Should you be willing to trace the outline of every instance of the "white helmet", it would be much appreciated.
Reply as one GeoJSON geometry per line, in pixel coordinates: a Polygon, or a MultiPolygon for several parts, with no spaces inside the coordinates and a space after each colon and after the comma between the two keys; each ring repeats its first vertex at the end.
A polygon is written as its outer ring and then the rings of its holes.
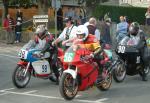
{"type": "Polygon", "coordinates": [[[88,33],[88,28],[87,27],[83,25],[79,25],[77,28],[77,30],[76,35],[81,34],[79,35],[83,34],[84,36],[83,40],[82,38],[83,41],[86,40],[87,36],[88,38],[89,31],[88,33]]]}

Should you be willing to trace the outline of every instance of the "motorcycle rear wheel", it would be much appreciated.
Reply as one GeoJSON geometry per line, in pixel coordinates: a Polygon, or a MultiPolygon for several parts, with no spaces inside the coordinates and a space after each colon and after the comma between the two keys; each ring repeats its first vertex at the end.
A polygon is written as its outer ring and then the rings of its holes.
{"type": "Polygon", "coordinates": [[[29,83],[31,76],[31,74],[28,70],[25,76],[24,75],[25,67],[20,65],[17,65],[13,73],[12,77],[12,81],[14,85],[18,88],[22,88],[27,87],[25,86],[29,83]]]}
{"type": "Polygon", "coordinates": [[[112,74],[110,72],[107,77],[108,78],[106,78],[99,83],[96,83],[96,87],[100,90],[103,91],[107,91],[110,87],[112,83],[112,74]]]}
{"type": "Polygon", "coordinates": [[[63,73],[60,79],[59,87],[60,93],[63,98],[67,100],[71,100],[75,97],[78,92],[78,83],[76,79],[73,79],[72,75],[68,73],[63,73]]]}
{"type": "Polygon", "coordinates": [[[116,68],[114,69],[112,73],[113,73],[113,77],[116,82],[119,83],[123,82],[126,76],[126,68],[124,67],[124,63],[120,62],[116,64],[116,68]]]}

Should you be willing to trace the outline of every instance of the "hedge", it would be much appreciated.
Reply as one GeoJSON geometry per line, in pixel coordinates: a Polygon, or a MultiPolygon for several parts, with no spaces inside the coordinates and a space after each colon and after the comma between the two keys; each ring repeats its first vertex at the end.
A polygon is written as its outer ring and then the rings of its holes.
{"type": "Polygon", "coordinates": [[[98,5],[94,10],[92,14],[94,16],[97,18],[104,16],[105,14],[109,12],[110,14],[110,18],[111,18],[113,22],[119,22],[119,18],[122,14],[122,16],[127,16],[130,22],[135,21],[139,22],[141,24],[145,24],[145,15],[147,8],[136,7],[132,7],[116,6],[112,6],[102,5],[98,5]]]}

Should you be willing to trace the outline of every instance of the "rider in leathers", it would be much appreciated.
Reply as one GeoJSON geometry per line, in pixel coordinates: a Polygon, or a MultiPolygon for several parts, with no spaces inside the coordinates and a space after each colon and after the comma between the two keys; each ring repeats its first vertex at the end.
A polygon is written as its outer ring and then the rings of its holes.
{"type": "Polygon", "coordinates": [[[34,39],[29,41],[25,46],[28,48],[26,49],[35,48],[41,50],[41,56],[46,52],[51,52],[49,53],[53,55],[50,56],[54,56],[51,58],[53,59],[51,63],[49,59],[49,62],[53,65],[51,65],[56,77],[56,84],[58,84],[58,82],[59,74],[58,69],[55,64],[56,64],[57,56],[57,50],[56,46],[52,46],[53,36],[51,33],[49,33],[45,25],[41,24],[43,25],[38,25],[35,32],[34,31],[35,35],[34,39]]]}
{"type": "MultiPolygon", "coordinates": [[[[147,48],[145,36],[144,32],[141,30],[140,31],[140,27],[138,23],[137,22],[133,22],[133,24],[132,22],[129,28],[129,32],[128,36],[123,39],[120,43],[121,44],[127,43],[127,45],[135,45],[133,46],[138,49],[140,52],[142,59],[142,60],[144,63],[145,69],[148,65],[148,63],[145,57],[144,56],[144,52],[145,48],[147,48]],[[134,44],[131,43],[130,41],[131,39],[134,40],[134,44]]],[[[148,81],[147,76],[144,71],[144,67],[143,70],[143,74],[144,74],[142,78],[143,81],[147,81],[147,79],[148,81]]]]}
{"type": "Polygon", "coordinates": [[[77,28],[76,34],[77,36],[78,37],[68,40],[65,41],[66,43],[71,41],[73,42],[73,46],[75,46],[75,48],[84,48],[92,52],[90,55],[92,58],[96,59],[96,61],[98,64],[99,65],[100,65],[99,62],[102,58],[103,60],[103,56],[101,54],[102,50],[101,49],[100,43],[99,42],[95,36],[96,35],[91,34],[90,35],[87,27],[83,25],[79,25],[77,28]]]}

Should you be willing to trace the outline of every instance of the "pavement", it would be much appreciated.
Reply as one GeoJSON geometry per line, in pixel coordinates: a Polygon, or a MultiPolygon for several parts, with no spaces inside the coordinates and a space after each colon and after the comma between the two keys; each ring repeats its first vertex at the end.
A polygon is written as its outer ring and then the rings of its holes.
{"type": "Polygon", "coordinates": [[[21,47],[26,44],[25,42],[21,42],[12,44],[8,44],[7,45],[6,40],[0,40],[0,47],[6,46],[11,47],[15,47],[13,46],[17,47],[21,47]]]}
{"type": "Polygon", "coordinates": [[[4,53],[12,55],[12,53],[16,53],[14,54],[18,53],[18,52],[26,43],[23,42],[11,44],[7,44],[5,40],[0,40],[0,54],[3,54],[4,53]]]}

